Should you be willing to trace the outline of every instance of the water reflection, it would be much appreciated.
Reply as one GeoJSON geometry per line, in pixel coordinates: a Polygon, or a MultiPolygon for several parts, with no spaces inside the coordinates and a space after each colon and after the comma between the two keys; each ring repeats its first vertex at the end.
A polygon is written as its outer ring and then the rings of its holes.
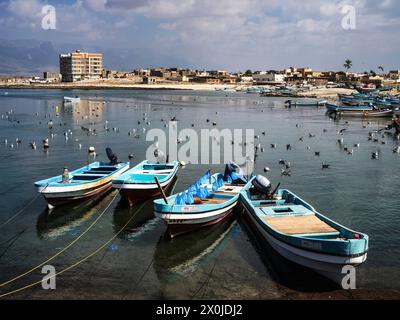
{"type": "MultiPolygon", "coordinates": [[[[266,267],[272,279],[281,285],[294,290],[306,292],[317,292],[334,290],[338,290],[338,285],[310,270],[294,263],[286,259],[276,252],[265,240],[258,232],[252,222],[247,219],[245,214],[242,214],[238,220],[239,225],[246,231],[252,244],[258,253],[266,267]]],[[[252,263],[253,258],[249,256],[250,253],[241,249],[240,244],[238,248],[244,259],[250,263],[252,263]]]]}
{"type": "Polygon", "coordinates": [[[168,281],[169,277],[175,274],[186,275],[195,271],[200,263],[204,261],[211,256],[214,251],[218,248],[236,224],[236,210],[231,218],[221,223],[189,233],[173,239],[163,236],[161,236],[154,253],[154,268],[159,279],[162,282],[168,281]]]}
{"type": "MultiPolygon", "coordinates": [[[[121,199],[114,211],[113,222],[114,232],[117,233],[126,225],[125,229],[119,234],[118,238],[126,240],[130,240],[149,230],[156,225],[157,221],[158,222],[154,214],[153,199],[149,199],[144,203],[139,203],[130,208],[127,205],[125,201],[121,198],[121,199]],[[136,215],[133,218],[132,215],[136,215]]],[[[173,193],[178,180],[176,176],[166,190],[164,190],[167,196],[173,193]]]]}
{"type": "Polygon", "coordinates": [[[104,193],[98,196],[77,204],[72,204],[66,205],[49,210],[47,207],[39,216],[37,222],[37,234],[40,240],[53,240],[68,234],[73,234],[78,233],[78,229],[86,222],[92,219],[92,217],[110,202],[115,196],[117,191],[113,191],[113,192],[105,194],[104,193]]]}

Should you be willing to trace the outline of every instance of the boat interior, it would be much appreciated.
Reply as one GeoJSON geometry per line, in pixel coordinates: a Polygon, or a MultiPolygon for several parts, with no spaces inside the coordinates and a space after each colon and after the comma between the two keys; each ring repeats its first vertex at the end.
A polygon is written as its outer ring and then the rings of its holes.
{"type": "Polygon", "coordinates": [[[280,190],[277,199],[260,199],[260,195],[250,195],[251,202],[256,213],[264,223],[281,233],[288,235],[304,236],[308,238],[317,237],[315,238],[334,239],[338,239],[340,236],[340,232],[324,221],[319,218],[306,204],[292,194],[280,190]]]}
{"type": "Polygon", "coordinates": [[[243,184],[233,184],[225,183],[222,187],[215,191],[210,191],[210,195],[206,198],[200,198],[196,197],[195,205],[196,204],[220,204],[228,201],[234,197],[234,196],[238,195],[245,185],[243,184]]]}
{"type": "Polygon", "coordinates": [[[117,170],[117,168],[113,166],[102,166],[98,167],[93,167],[88,170],[85,170],[81,172],[76,173],[76,174],[72,173],[72,177],[71,180],[72,182],[79,181],[91,181],[102,178],[111,174],[117,170]]]}
{"type": "Polygon", "coordinates": [[[125,173],[129,176],[129,180],[133,181],[137,183],[143,182],[144,184],[149,182],[154,183],[154,179],[155,175],[161,181],[166,178],[176,170],[176,166],[167,164],[146,164],[141,167],[137,169],[134,168],[125,173]]]}

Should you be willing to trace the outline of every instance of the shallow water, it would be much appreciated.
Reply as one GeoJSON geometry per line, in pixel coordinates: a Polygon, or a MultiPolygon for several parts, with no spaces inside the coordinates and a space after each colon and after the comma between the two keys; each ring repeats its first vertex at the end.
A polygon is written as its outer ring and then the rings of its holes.
{"type": "MultiPolygon", "coordinates": [[[[8,119],[0,119],[0,208],[0,225],[36,197],[33,182],[61,173],[63,167],[76,168],[88,163],[87,147],[96,146],[97,160],[105,160],[104,148],[110,145],[121,161],[128,161],[128,154],[134,154],[131,165],[142,161],[151,142],[147,142],[142,127],[164,129],[162,119],[178,118],[178,128],[213,128],[212,121],[217,122],[216,129],[253,128],[266,152],[259,153],[255,172],[262,173],[265,166],[270,167],[269,179],[298,194],[325,215],[353,229],[365,232],[370,236],[370,249],[367,261],[357,271],[357,287],[371,289],[400,289],[400,225],[398,193],[400,183],[398,174],[400,155],[391,152],[400,143],[389,135],[384,138],[386,145],[368,140],[368,132],[386,125],[387,120],[373,120],[369,123],[354,119],[333,120],[325,115],[325,109],[312,107],[284,108],[284,99],[239,93],[178,91],[143,91],[121,90],[100,91],[26,90],[0,90],[0,115],[13,110],[8,119]],[[337,130],[347,128],[343,138],[348,146],[361,143],[350,156],[338,144],[337,130]],[[48,154],[41,147],[41,140],[49,135],[47,121],[51,118],[55,124],[48,154]],[[291,177],[281,176],[279,159],[292,161],[291,177]],[[82,101],[73,107],[61,105],[63,95],[81,97],[82,101]],[[88,135],[80,126],[96,128],[98,135],[88,135]],[[331,170],[321,170],[321,161],[331,164],[331,170]],[[139,139],[127,134],[134,128],[140,135],[139,139]],[[379,150],[379,160],[371,160],[371,153],[379,150]],[[66,142],[63,133],[69,129],[73,132],[66,142]],[[38,147],[33,151],[29,145],[29,141],[36,141],[38,147]],[[150,125],[144,124],[143,113],[147,114],[150,125]],[[55,106],[59,106],[60,117],[56,117],[55,106]],[[103,129],[107,119],[110,132],[103,129]],[[271,143],[277,143],[277,149],[270,149],[271,143]],[[292,144],[292,150],[285,150],[288,143],[292,144]],[[22,144],[16,144],[16,138],[22,139],[22,144]],[[319,150],[320,158],[313,154],[319,150]],[[309,139],[309,133],[316,135],[309,139]]],[[[39,264],[66,246],[88,228],[110,204],[109,208],[93,227],[75,244],[51,262],[58,272],[72,265],[104,245],[104,249],[78,266],[57,276],[57,290],[49,292],[37,286],[9,297],[28,298],[127,298],[131,299],[164,298],[283,298],[294,292],[317,292],[335,289],[330,283],[309,271],[287,262],[274,252],[264,252],[238,209],[234,220],[171,240],[164,239],[165,225],[153,216],[151,201],[128,210],[120,203],[118,194],[113,192],[87,203],[55,209],[49,217],[44,199],[38,197],[15,219],[0,228],[0,283],[5,281],[39,264]]],[[[183,190],[210,167],[214,171],[223,170],[223,165],[189,165],[178,172],[175,191],[183,190]]],[[[43,275],[38,270],[0,289],[4,293],[41,279],[43,275]]]]}

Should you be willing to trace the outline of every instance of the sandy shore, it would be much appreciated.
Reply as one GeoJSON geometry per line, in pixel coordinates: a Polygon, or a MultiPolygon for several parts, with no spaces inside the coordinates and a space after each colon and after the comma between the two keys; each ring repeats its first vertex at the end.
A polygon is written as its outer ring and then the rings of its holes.
{"type": "Polygon", "coordinates": [[[232,88],[240,88],[245,86],[239,85],[225,85],[182,83],[145,84],[132,83],[131,81],[121,80],[115,81],[101,80],[99,81],[83,81],[72,83],[60,83],[38,84],[40,83],[32,84],[27,83],[25,84],[12,84],[0,82],[0,88],[5,89],[69,89],[92,90],[103,90],[112,89],[119,90],[123,89],[128,90],[185,90],[208,91],[214,91],[217,89],[232,88]]]}
{"type": "MultiPolygon", "coordinates": [[[[74,89],[83,90],[181,90],[204,91],[211,91],[227,89],[224,93],[228,94],[232,93],[232,89],[238,90],[245,89],[250,86],[248,85],[206,84],[180,83],[146,84],[138,84],[128,80],[120,79],[118,80],[88,80],[72,83],[60,83],[38,84],[13,84],[0,82],[0,89],[63,89],[70,90],[74,89]]],[[[292,97],[338,100],[338,93],[345,94],[351,94],[356,92],[357,90],[340,88],[321,88],[297,93],[297,94],[292,97]]]]}

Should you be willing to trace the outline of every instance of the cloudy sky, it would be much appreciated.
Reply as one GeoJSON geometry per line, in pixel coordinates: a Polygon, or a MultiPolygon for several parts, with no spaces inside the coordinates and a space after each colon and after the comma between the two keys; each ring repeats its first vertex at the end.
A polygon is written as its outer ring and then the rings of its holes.
{"type": "MultiPolygon", "coordinates": [[[[19,47],[19,53],[9,58],[15,63],[29,53],[29,48],[21,48],[26,43],[52,53],[77,47],[88,50],[101,50],[105,56],[105,63],[108,68],[131,69],[137,67],[175,66],[236,71],[249,69],[256,70],[279,69],[290,66],[308,66],[317,70],[341,70],[345,59],[352,59],[355,71],[377,70],[380,64],[387,70],[400,68],[400,11],[399,0],[356,0],[350,1],[320,0],[109,0],[0,0],[0,56],[6,52],[8,47],[19,47]],[[56,8],[56,30],[46,30],[42,28],[42,7],[48,3],[56,8]],[[355,8],[355,30],[345,30],[341,23],[345,16],[342,10],[348,4],[355,8]]],[[[56,64],[57,57],[45,59],[41,63],[50,66],[56,64]]]]}

